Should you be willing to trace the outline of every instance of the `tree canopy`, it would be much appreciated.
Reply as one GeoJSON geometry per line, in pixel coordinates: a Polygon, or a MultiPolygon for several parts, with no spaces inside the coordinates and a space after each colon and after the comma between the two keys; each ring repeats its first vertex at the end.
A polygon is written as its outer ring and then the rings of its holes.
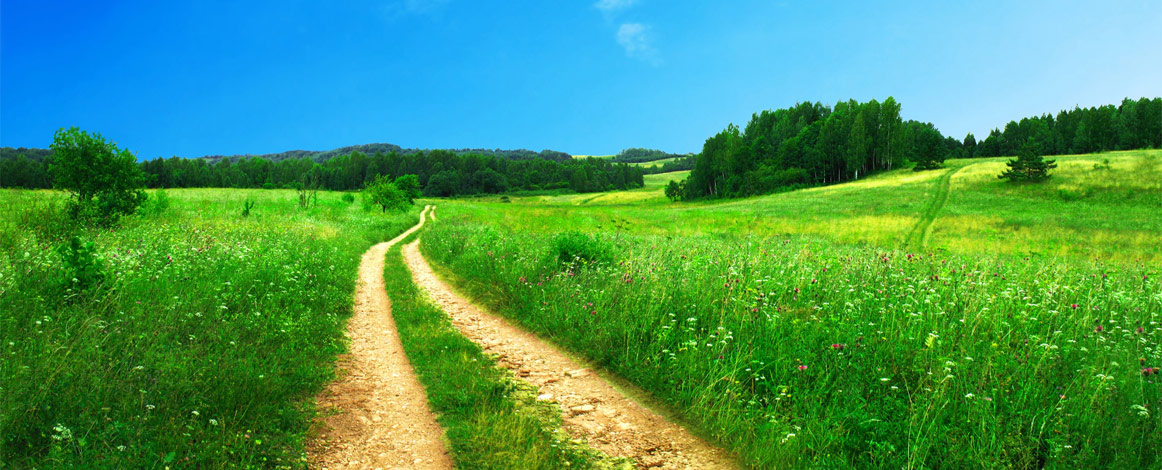
{"type": "Polygon", "coordinates": [[[91,134],[74,127],[67,129],[59,129],[54,135],[54,141],[51,147],[54,158],[49,168],[54,187],[70,192],[72,199],[72,212],[74,216],[96,217],[100,222],[113,222],[120,216],[132,213],[145,201],[146,195],[143,189],[145,176],[136,163],[136,159],[127,149],[120,149],[112,142],[106,140],[99,134],[91,134]]]}

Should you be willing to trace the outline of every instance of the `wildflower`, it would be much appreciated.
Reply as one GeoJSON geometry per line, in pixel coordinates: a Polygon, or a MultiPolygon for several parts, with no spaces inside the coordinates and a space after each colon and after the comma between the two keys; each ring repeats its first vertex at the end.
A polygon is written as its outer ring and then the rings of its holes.
{"type": "Polygon", "coordinates": [[[1078,304],[1074,303],[1075,304],[1071,304],[1071,308],[1073,309],[1077,309],[1078,308],[1078,304]]]}
{"type": "Polygon", "coordinates": [[[974,397],[975,395],[973,393],[969,393],[965,395],[966,400],[967,399],[970,399],[974,397]]]}
{"type": "Polygon", "coordinates": [[[806,365],[799,365],[798,368],[798,370],[803,371],[807,370],[808,366],[806,365]]]}
{"type": "Polygon", "coordinates": [[[843,350],[845,347],[845,345],[841,343],[833,343],[835,344],[831,344],[831,348],[837,350],[843,350]]]}
{"type": "Polygon", "coordinates": [[[210,425],[214,426],[218,426],[219,422],[215,419],[210,419],[209,422],[210,425]]]}

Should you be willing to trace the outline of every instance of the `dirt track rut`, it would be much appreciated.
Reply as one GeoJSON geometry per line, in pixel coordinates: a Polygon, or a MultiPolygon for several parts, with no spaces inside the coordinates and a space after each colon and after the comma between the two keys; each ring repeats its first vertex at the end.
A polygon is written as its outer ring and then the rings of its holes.
{"type": "Polygon", "coordinates": [[[538,399],[555,402],[560,405],[566,429],[572,436],[586,438],[591,446],[613,456],[631,458],[639,468],[682,469],[720,469],[737,468],[737,464],[729,454],[690,434],[687,430],[625,396],[593,371],[581,365],[551,345],[531,334],[479,309],[456,294],[436,276],[414,242],[404,247],[404,256],[416,282],[448,313],[454,325],[466,336],[479,344],[488,353],[497,355],[500,365],[513,371],[514,375],[540,389],[538,399]]]}
{"type": "Polygon", "coordinates": [[[427,206],[421,214],[419,223],[391,241],[375,245],[362,256],[355,298],[355,312],[348,322],[347,333],[350,340],[350,352],[339,358],[340,375],[316,400],[324,415],[322,435],[309,444],[308,457],[313,468],[332,469],[450,469],[454,467],[443,441],[443,431],[429,410],[424,389],[416,377],[402,347],[385,290],[383,276],[385,255],[387,250],[421,227],[431,206],[427,206]]]}

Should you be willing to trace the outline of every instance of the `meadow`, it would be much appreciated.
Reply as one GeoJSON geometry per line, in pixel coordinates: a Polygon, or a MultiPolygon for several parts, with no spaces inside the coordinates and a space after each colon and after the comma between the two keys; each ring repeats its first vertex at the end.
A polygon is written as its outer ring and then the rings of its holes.
{"type": "Polygon", "coordinates": [[[63,194],[46,191],[2,191],[0,205],[11,209],[0,222],[0,378],[0,449],[0,468],[26,468],[305,467],[304,451],[314,395],[332,375],[335,355],[345,350],[344,324],[352,309],[352,295],[360,254],[374,243],[391,237],[417,222],[418,210],[396,215],[367,212],[340,193],[322,193],[313,207],[301,208],[295,191],[188,189],[153,193],[140,214],[124,218],[116,229],[76,229],[63,216],[63,194]],[[69,250],[72,236],[84,242],[69,250]],[[242,214],[248,200],[253,204],[247,216],[242,214]]]}
{"type": "Polygon", "coordinates": [[[630,232],[639,234],[732,236],[740,234],[805,235],[839,243],[918,251],[933,250],[965,254],[1003,254],[1048,259],[1061,258],[1092,261],[1162,263],[1162,251],[1156,248],[1162,235],[1162,150],[1140,150],[1054,157],[1059,166],[1047,182],[1039,184],[1011,184],[997,179],[1007,158],[947,160],[944,169],[916,172],[905,167],[848,183],[728,201],[670,203],[661,192],[669,180],[686,178],[688,171],[645,176],[645,187],[629,191],[551,196],[514,197],[504,206],[495,205],[496,197],[443,202],[442,211],[514,229],[550,232],[570,228],[585,232],[630,232]],[[913,232],[928,230],[927,241],[913,232]]]}
{"type": "Polygon", "coordinates": [[[1159,284],[1162,230],[1158,150],[1061,157],[1053,178],[1041,185],[1011,185],[995,179],[1004,159],[948,161],[945,169],[925,172],[897,170],[852,183],[734,201],[671,204],[659,195],[662,175],[642,190],[593,195],[511,198],[511,202],[443,201],[440,221],[421,239],[424,253],[451,273],[451,282],[499,313],[652,392],[698,430],[759,468],[1155,468],[1161,466],[1162,404],[1162,289],[1159,284]]]}
{"type": "MultiPolygon", "coordinates": [[[[1005,159],[949,160],[943,169],[922,172],[900,169],[844,184],[728,201],[672,203],[663,196],[664,185],[689,173],[646,175],[644,188],[589,194],[534,194],[423,201],[439,205],[439,219],[421,232],[421,249],[451,282],[489,308],[648,392],[693,431],[735,453],[754,468],[1156,468],[1162,466],[1162,285],[1162,198],[1162,150],[1057,157],[1060,166],[1045,184],[1015,186],[996,179],[1005,159]]],[[[305,468],[314,396],[334,374],[335,356],[346,351],[344,333],[361,253],[417,223],[418,208],[398,215],[368,211],[349,193],[323,192],[306,208],[291,190],[174,189],[151,192],[145,207],[113,228],[75,228],[64,216],[64,195],[49,191],[0,190],[0,204],[13,208],[0,221],[0,467],[130,468],[305,468]]],[[[554,409],[495,365],[495,360],[457,332],[411,281],[396,249],[389,251],[384,274],[401,338],[460,468],[605,468],[623,465],[564,435],[554,409]]]]}

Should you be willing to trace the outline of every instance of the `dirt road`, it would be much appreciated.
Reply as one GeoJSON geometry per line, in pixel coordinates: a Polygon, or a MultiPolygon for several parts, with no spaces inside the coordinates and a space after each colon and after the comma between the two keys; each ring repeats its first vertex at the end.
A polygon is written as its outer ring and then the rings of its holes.
{"type": "Polygon", "coordinates": [[[729,454],[692,435],[686,430],[627,397],[594,372],[584,367],[545,341],[475,306],[456,294],[436,276],[419,251],[416,242],[404,247],[404,256],[417,284],[426,290],[449,315],[453,323],[465,336],[478,343],[488,353],[497,355],[499,364],[513,371],[515,376],[539,388],[538,399],[559,403],[566,429],[572,436],[585,438],[591,446],[613,456],[630,458],[641,468],[682,469],[716,469],[737,468],[737,464],[729,454]]]}
{"type": "Polygon", "coordinates": [[[347,332],[350,342],[350,353],[340,357],[338,378],[317,399],[325,429],[321,436],[309,445],[308,456],[313,468],[332,469],[450,469],[454,467],[443,442],[443,431],[428,408],[425,391],[416,376],[402,348],[385,289],[383,277],[385,254],[388,249],[421,227],[432,206],[428,206],[421,214],[419,223],[391,241],[375,245],[363,255],[355,297],[355,311],[348,323],[347,332]]]}

